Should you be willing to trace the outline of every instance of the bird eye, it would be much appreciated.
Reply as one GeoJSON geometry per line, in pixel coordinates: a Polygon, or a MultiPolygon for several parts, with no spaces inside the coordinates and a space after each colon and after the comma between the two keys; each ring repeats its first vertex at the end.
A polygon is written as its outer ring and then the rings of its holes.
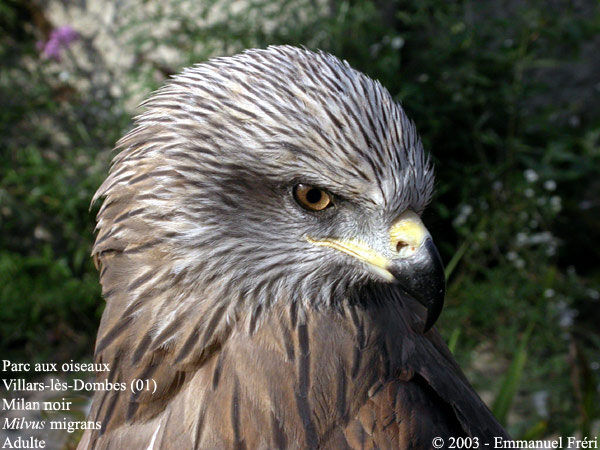
{"type": "Polygon", "coordinates": [[[330,195],[321,189],[309,185],[299,184],[294,187],[294,197],[299,204],[305,208],[314,211],[320,211],[332,205],[331,199],[330,195]]]}

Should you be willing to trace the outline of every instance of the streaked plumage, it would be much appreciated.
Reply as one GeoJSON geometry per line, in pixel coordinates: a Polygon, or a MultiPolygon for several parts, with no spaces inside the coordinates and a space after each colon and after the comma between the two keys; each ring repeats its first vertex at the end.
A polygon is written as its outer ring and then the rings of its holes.
{"type": "Polygon", "coordinates": [[[159,389],[154,395],[112,391],[95,393],[90,419],[103,422],[102,431],[86,433],[81,445],[96,448],[429,448],[433,436],[469,435],[483,438],[506,435],[467,382],[435,329],[423,334],[422,308],[400,287],[384,280],[386,270],[331,247],[330,238],[371,250],[375,261],[399,260],[405,273],[414,260],[400,257],[404,242],[389,244],[389,230],[407,210],[422,213],[433,193],[433,173],[414,126],[382,86],[329,55],[286,46],[248,51],[234,57],[218,58],[183,71],[147,101],[134,129],[121,140],[109,175],[94,197],[105,197],[99,213],[94,253],[106,302],[96,346],[96,360],[111,363],[110,381],[127,383],[136,378],[155,380],[159,389]],[[320,212],[306,211],[294,201],[293,188],[302,182],[331,192],[335,205],[320,212]]]}

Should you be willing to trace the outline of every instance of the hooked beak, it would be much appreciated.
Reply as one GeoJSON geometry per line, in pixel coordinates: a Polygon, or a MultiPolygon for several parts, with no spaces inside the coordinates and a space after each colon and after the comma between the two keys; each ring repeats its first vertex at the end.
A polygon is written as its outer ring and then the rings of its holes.
{"type": "Polygon", "coordinates": [[[421,303],[427,310],[424,332],[428,331],[438,319],[443,307],[445,292],[445,278],[443,265],[439,254],[427,230],[417,214],[411,211],[405,211],[389,230],[389,246],[383,251],[376,251],[361,241],[351,240],[328,239],[318,240],[308,238],[309,242],[317,245],[330,247],[348,254],[364,262],[375,272],[388,281],[396,284],[406,293],[421,303]]]}
{"type": "Polygon", "coordinates": [[[411,258],[403,259],[393,259],[387,269],[394,277],[399,286],[408,294],[421,303],[427,310],[424,332],[428,331],[437,320],[443,308],[445,293],[445,279],[444,270],[440,255],[431,238],[427,237],[411,258]]]}

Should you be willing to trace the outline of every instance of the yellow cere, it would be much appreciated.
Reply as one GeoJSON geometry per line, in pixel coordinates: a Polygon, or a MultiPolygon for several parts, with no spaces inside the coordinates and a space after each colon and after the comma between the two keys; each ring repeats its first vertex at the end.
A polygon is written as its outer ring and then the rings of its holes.
{"type": "Polygon", "coordinates": [[[403,244],[402,247],[406,247],[407,252],[413,252],[417,250],[423,241],[429,234],[423,223],[418,215],[412,211],[405,211],[391,228],[389,232],[391,246],[393,251],[401,251],[398,244],[403,244]]]}

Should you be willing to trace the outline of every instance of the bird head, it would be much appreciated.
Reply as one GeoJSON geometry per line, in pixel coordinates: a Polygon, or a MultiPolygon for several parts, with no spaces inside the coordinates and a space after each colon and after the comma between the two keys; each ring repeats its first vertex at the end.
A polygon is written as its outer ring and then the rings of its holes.
{"type": "Polygon", "coordinates": [[[431,237],[420,218],[433,193],[433,171],[413,124],[383,86],[330,55],[284,46],[248,51],[234,57],[218,58],[185,70],[145,102],[145,111],[137,120],[136,127],[122,139],[109,176],[96,195],[106,197],[105,206],[122,202],[125,213],[110,215],[104,206],[99,214],[96,254],[106,250],[109,235],[122,243],[122,250],[134,252],[138,247],[159,261],[155,276],[178,277],[183,290],[218,292],[222,301],[265,307],[279,301],[295,301],[310,307],[331,307],[347,298],[356,289],[375,282],[395,286],[402,295],[415,298],[429,310],[424,329],[431,328],[442,308],[445,286],[442,263],[431,237]]]}

